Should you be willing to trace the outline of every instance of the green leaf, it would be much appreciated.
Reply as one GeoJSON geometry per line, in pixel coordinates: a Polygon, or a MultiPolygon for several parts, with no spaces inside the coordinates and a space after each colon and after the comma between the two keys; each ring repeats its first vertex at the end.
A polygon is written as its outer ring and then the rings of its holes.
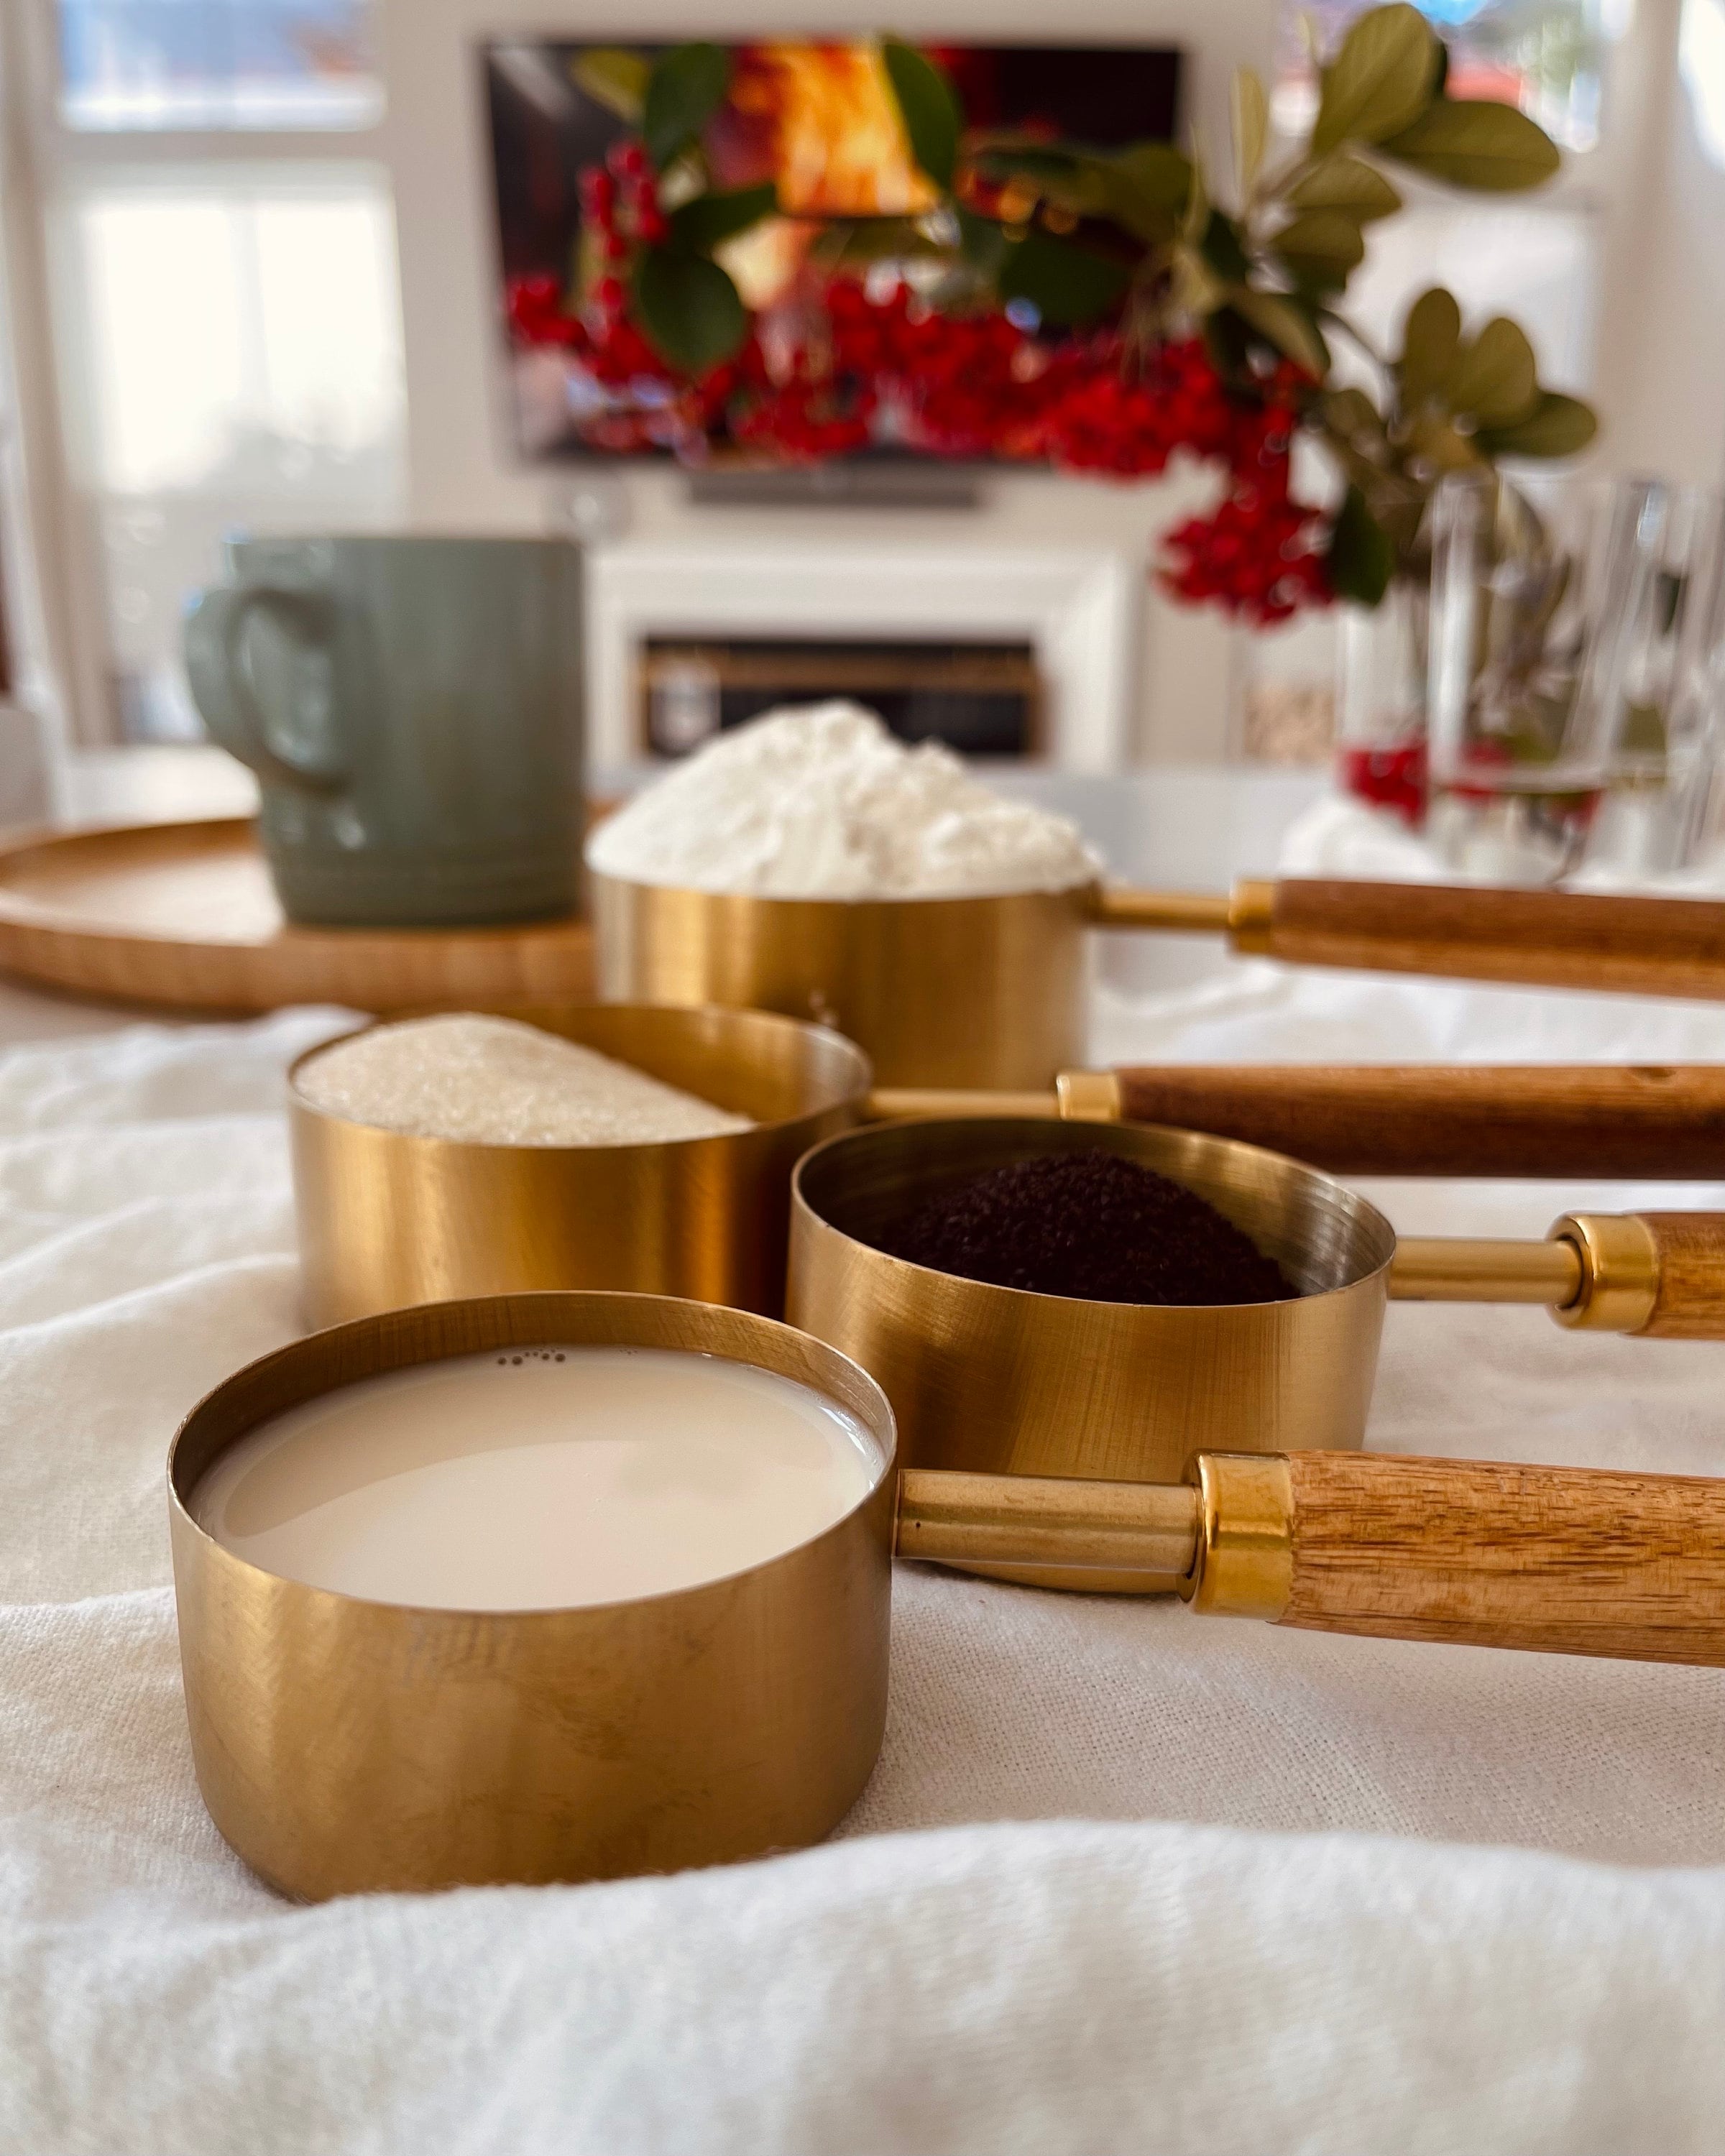
{"type": "Polygon", "coordinates": [[[1147,141],[1118,151],[1104,162],[1141,196],[1175,213],[1183,209],[1192,192],[1193,169],[1190,160],[1169,144],[1147,141]]]}
{"type": "Polygon", "coordinates": [[[1117,304],[1126,289],[1128,275],[1123,267],[1081,246],[1039,230],[1032,230],[1023,241],[1009,245],[998,283],[1001,300],[1023,300],[1034,307],[1044,323],[1064,326],[1089,322],[1106,314],[1117,304]]]}
{"type": "Polygon", "coordinates": [[[1403,405],[1411,411],[1430,398],[1444,393],[1449,386],[1461,351],[1461,312],[1453,295],[1443,288],[1430,288],[1422,294],[1409,310],[1404,328],[1403,352],[1399,370],[1403,405]]]}
{"type": "Polygon", "coordinates": [[[1336,151],[1307,174],[1286,195],[1291,206],[1298,210],[1337,210],[1345,212],[1358,223],[1364,223],[1395,213],[1401,207],[1401,198],[1387,178],[1373,165],[1348,151],[1336,151]]]}
{"type": "Polygon", "coordinates": [[[950,249],[931,239],[918,219],[896,216],[828,219],[821,223],[809,244],[809,260],[828,270],[865,267],[879,261],[936,260],[950,264],[950,249]]]}
{"type": "Polygon", "coordinates": [[[1229,293],[1228,304],[1257,334],[1319,381],[1327,374],[1331,358],[1327,348],[1309,314],[1289,296],[1241,287],[1229,293]]]}
{"type": "Polygon", "coordinates": [[[777,211],[776,187],[770,182],[748,188],[728,192],[710,192],[696,196],[671,213],[669,221],[673,244],[685,251],[705,254],[777,211]]]}
{"type": "Polygon", "coordinates": [[[570,77],[583,91],[632,126],[639,124],[649,74],[649,64],[641,54],[622,48],[596,47],[582,49],[569,63],[570,77]]]}
{"type": "Polygon", "coordinates": [[[1404,0],[1375,8],[1355,20],[1334,60],[1323,70],[1319,110],[1310,143],[1313,152],[1321,156],[1349,139],[1376,143],[1409,128],[1424,111],[1431,97],[1439,64],[1440,43],[1422,15],[1404,0]]]}
{"type": "Polygon", "coordinates": [[[1373,608],[1382,600],[1395,567],[1394,551],[1389,539],[1372,513],[1359,487],[1350,485],[1332,530],[1327,562],[1331,584],[1338,595],[1373,608]]]}
{"type": "Polygon", "coordinates": [[[1205,316],[1200,332],[1215,368],[1224,381],[1243,385],[1250,380],[1253,335],[1244,318],[1231,306],[1223,305],[1205,316]]]}
{"type": "Polygon", "coordinates": [[[1482,430],[1477,439],[1488,455],[1561,459],[1578,454],[1592,443],[1599,424],[1592,410],[1579,400],[1550,392],[1543,393],[1531,414],[1511,427],[1482,430]]]}
{"type": "Polygon", "coordinates": [[[1190,161],[1168,144],[1145,143],[1133,146],[1099,163],[1106,179],[1106,212],[1130,234],[1147,244],[1164,244],[1174,237],[1191,193],[1193,173],[1190,161]]]}
{"type": "Polygon", "coordinates": [[[1226,282],[1245,284],[1250,274],[1250,264],[1236,225],[1219,210],[1210,211],[1199,249],[1207,264],[1226,282]]]}
{"type": "Polygon", "coordinates": [[[698,377],[733,356],[745,341],[748,326],[747,311],[729,275],[711,259],[673,248],[656,247],[641,251],[633,277],[633,312],[639,326],[660,354],[680,371],[698,377]]]}
{"type": "Polygon", "coordinates": [[[1006,255],[1007,243],[1004,229],[998,220],[982,215],[959,203],[956,211],[960,238],[960,249],[963,259],[969,266],[990,280],[997,278],[1006,255]]]}
{"type": "Polygon", "coordinates": [[[1530,342],[1517,326],[1504,316],[1490,320],[1473,341],[1461,351],[1449,395],[1455,412],[1473,416],[1483,428],[1513,427],[1532,416],[1538,400],[1536,359],[1530,342]]]}
{"type": "Polygon", "coordinates": [[[896,40],[886,40],[881,48],[884,62],[903,121],[916,165],[944,192],[951,192],[963,124],[963,111],[946,73],[916,49],[896,40]]]}
{"type": "Polygon", "coordinates": [[[1368,396],[1357,385],[1327,393],[1323,402],[1323,421],[1329,432],[1349,446],[1358,446],[1362,440],[1373,445],[1381,444],[1384,432],[1381,418],[1368,396]]]}
{"type": "Polygon", "coordinates": [[[1238,203],[1243,209],[1250,198],[1261,165],[1268,136],[1268,102],[1263,83],[1255,70],[1244,67],[1235,69],[1231,89],[1231,117],[1238,203]]]}
{"type": "Polygon", "coordinates": [[[1271,244],[1288,266],[1320,286],[1340,287],[1364,256],[1364,243],[1358,223],[1347,213],[1336,209],[1318,209],[1300,213],[1273,237],[1271,244]]]}
{"type": "Polygon", "coordinates": [[[730,59],[725,49],[713,44],[691,43],[669,49],[654,63],[643,102],[643,130],[648,153],[655,168],[663,172],[698,137],[724,97],[729,82],[730,59]]]}
{"type": "Polygon", "coordinates": [[[978,169],[990,178],[1017,181],[1034,191],[1040,198],[1081,218],[1115,215],[1115,198],[1122,184],[1111,163],[1102,157],[1062,149],[1009,146],[987,149],[976,158],[978,169]]]}
{"type": "Polygon", "coordinates": [[[1538,186],[1556,173],[1561,159],[1556,146],[1535,122],[1511,105],[1482,100],[1461,102],[1443,99],[1434,102],[1412,125],[1379,142],[1384,154],[1457,187],[1481,192],[1511,192],[1538,186]]]}

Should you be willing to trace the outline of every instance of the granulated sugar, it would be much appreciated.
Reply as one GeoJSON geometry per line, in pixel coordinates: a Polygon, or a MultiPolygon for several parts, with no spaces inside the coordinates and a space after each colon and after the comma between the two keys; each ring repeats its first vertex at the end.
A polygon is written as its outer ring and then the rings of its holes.
{"type": "Polygon", "coordinates": [[[955,754],[936,742],[906,747],[864,707],[841,701],[770,713],[720,736],[597,828],[586,849],[588,865],[603,874],[637,882],[782,897],[855,898],[979,895],[1070,888],[1096,877],[1102,864],[1070,820],[998,795],[976,780],[955,754]]]}
{"type": "Polygon", "coordinates": [[[298,1091],[316,1107],[358,1122],[408,1134],[480,1144],[574,1147],[660,1142],[735,1132],[752,1127],[750,1118],[727,1111],[593,1050],[513,1020],[453,1014],[388,1024],[335,1044],[304,1065],[296,1080],[298,1091]]]}

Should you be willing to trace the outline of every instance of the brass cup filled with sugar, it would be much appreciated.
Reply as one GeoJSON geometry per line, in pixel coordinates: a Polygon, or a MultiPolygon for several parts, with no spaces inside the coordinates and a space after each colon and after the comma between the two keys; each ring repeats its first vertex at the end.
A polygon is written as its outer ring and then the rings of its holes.
{"type": "MultiPolygon", "coordinates": [[[[1359,1447],[1363,1443],[1396,1238],[1388,1220],[1368,1202],[1327,1175],[1245,1143],[1165,1128],[1000,1118],[890,1123],[843,1135],[809,1152],[793,1177],[788,1319],[853,1358],[880,1382],[895,1409],[906,1466],[1061,1477],[1174,1482],[1197,1454],[1359,1447]],[[1096,1162],[1163,1179],[1212,1216],[1211,1232],[1172,1205],[1147,1210],[1111,1175],[1068,1190],[1063,1173],[1096,1162]],[[1109,1224],[1135,1207],[1154,1278],[1140,1291],[1103,1278],[1109,1224]],[[1012,1260],[1039,1240],[1056,1264],[1040,1291],[1000,1283],[1021,1276],[1012,1260]],[[973,1261],[991,1277],[968,1277],[957,1268],[973,1261]]],[[[1145,1580],[1041,1568],[977,1568],[1034,1584],[1144,1593],[1145,1580]]]]}
{"type": "Polygon", "coordinates": [[[187,1702],[198,1785],[219,1830],[264,1879],[294,1896],[605,1877],[739,1859],[819,1839],[855,1800],[876,1758],[886,1710],[895,1430],[880,1389],[839,1353],[770,1319],[662,1297],[587,1293],[507,1296],[396,1311],[305,1337],[230,1376],[187,1417],[169,1456],[171,1532],[187,1702]]]}
{"type": "Polygon", "coordinates": [[[789,1173],[803,1150],[855,1122],[871,1080],[867,1058],[852,1044],[824,1028],[758,1012],[619,1005],[521,1009],[506,1019],[449,1014],[372,1027],[303,1055],[290,1071],[289,1102],[305,1300],[311,1322],[324,1325],[418,1301],[557,1288],[595,1288],[678,1295],[775,1314],[783,1307],[789,1173]]]}

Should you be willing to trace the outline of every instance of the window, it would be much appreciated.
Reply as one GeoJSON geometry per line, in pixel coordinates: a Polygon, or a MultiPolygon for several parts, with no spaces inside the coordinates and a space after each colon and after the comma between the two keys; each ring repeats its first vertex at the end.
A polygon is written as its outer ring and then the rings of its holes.
{"type": "Polygon", "coordinates": [[[187,594],[220,574],[222,537],[234,530],[352,530],[398,521],[405,503],[405,398],[393,211],[388,175],[367,138],[382,108],[363,0],[28,0],[41,14],[35,64],[48,72],[29,166],[45,246],[40,298],[51,320],[59,492],[69,511],[55,565],[75,629],[60,670],[70,677],[75,735],[89,742],[195,739],[202,731],[179,665],[180,624],[187,594]]]}
{"type": "Polygon", "coordinates": [[[363,0],[59,0],[59,111],[67,126],[81,130],[286,128],[327,129],[365,126],[382,111],[382,87],[372,69],[363,0]]]}

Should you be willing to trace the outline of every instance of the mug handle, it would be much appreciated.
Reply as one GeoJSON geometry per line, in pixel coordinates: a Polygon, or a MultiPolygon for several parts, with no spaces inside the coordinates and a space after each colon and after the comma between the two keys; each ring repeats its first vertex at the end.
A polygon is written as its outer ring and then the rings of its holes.
{"type": "Polygon", "coordinates": [[[327,644],[332,625],[331,602],[322,594],[266,586],[213,587],[197,594],[187,610],[182,632],[184,660],[194,701],[215,741],[270,783],[321,796],[340,791],[348,775],[345,765],[331,755],[286,754],[272,746],[267,737],[264,713],[247,678],[240,645],[249,616],[255,608],[274,613],[300,642],[317,645],[327,644]]]}

